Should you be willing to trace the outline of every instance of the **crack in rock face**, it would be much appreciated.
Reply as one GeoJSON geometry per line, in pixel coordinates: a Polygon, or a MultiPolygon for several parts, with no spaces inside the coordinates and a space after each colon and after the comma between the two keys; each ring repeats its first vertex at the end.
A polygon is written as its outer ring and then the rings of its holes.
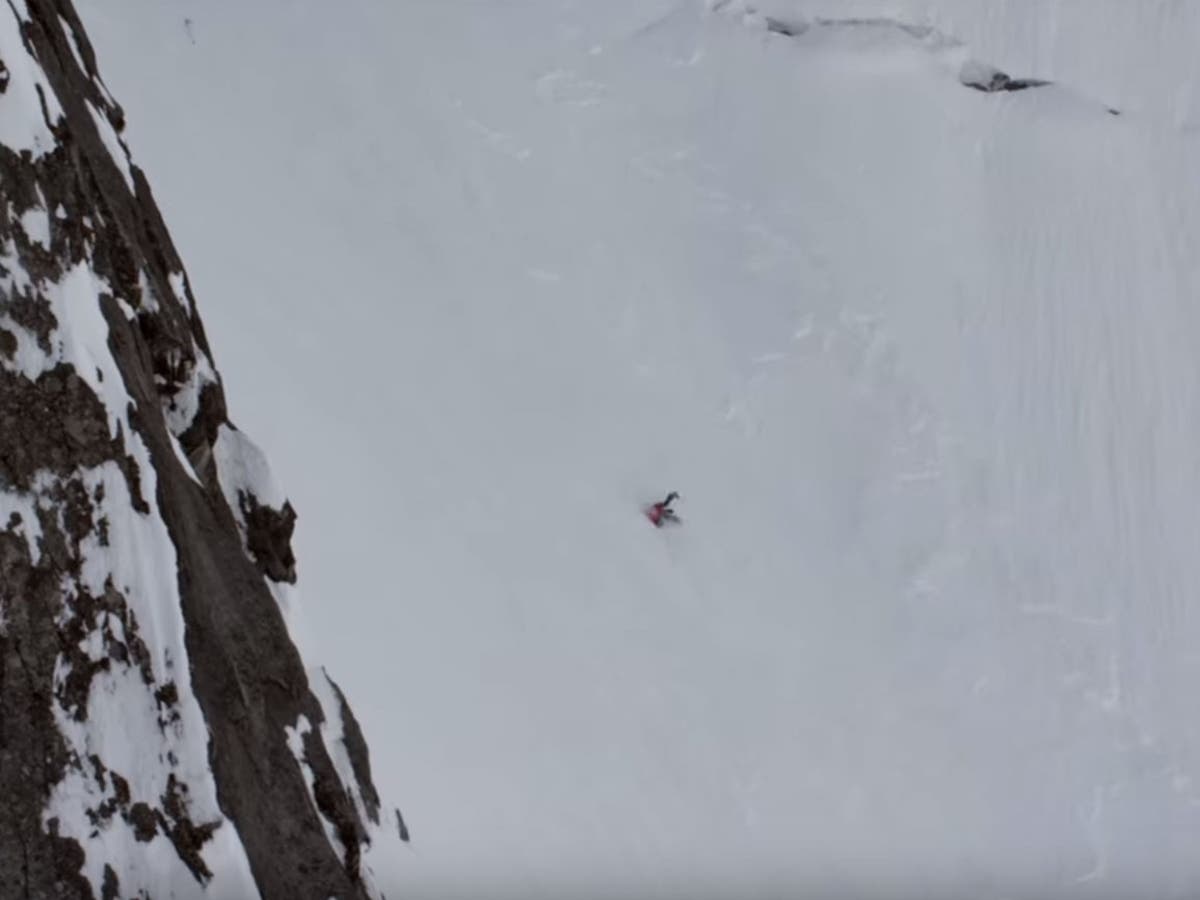
{"type": "Polygon", "coordinates": [[[29,0],[0,8],[0,114],[7,124],[0,150],[0,797],[0,897],[81,897],[169,896],[204,885],[214,897],[377,897],[362,857],[380,823],[365,740],[340,690],[314,689],[271,588],[297,579],[291,540],[297,513],[286,499],[259,485],[265,464],[245,437],[219,459],[213,447],[229,425],[224,395],[182,265],[140,170],[132,164],[122,138],[124,115],[100,80],[94,54],[70,0],[29,0]],[[309,723],[300,759],[289,748],[287,733],[299,721],[309,723]]]}

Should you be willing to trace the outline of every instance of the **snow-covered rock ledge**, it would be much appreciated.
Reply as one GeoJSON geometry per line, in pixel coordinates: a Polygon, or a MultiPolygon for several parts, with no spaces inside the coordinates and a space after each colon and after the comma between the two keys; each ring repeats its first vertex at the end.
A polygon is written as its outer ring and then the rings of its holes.
{"type": "Polygon", "coordinates": [[[125,115],[104,87],[88,40],[68,0],[15,0],[0,11],[0,624],[0,897],[375,897],[364,851],[380,839],[398,839],[372,785],[364,740],[339,690],[296,649],[272,584],[296,579],[289,542],[294,512],[271,482],[260,453],[228,423],[221,386],[182,266],[141,173],[121,138],[125,115]]]}

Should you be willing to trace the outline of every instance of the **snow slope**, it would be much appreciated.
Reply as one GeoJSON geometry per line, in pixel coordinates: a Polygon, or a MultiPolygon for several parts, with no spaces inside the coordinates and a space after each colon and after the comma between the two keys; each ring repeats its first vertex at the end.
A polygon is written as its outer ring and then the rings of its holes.
{"type": "Polygon", "coordinates": [[[1078,4],[768,4],[790,36],[739,4],[524,2],[176,3],[127,0],[81,6],[199,294],[237,413],[261,438],[295,507],[306,618],[363,719],[384,794],[401,803],[413,835],[411,854],[371,863],[405,896],[730,895],[845,891],[863,896],[1186,897],[1200,892],[1200,730],[1188,689],[1196,680],[1200,402],[1196,361],[1199,203],[1191,39],[1162,46],[1150,74],[1119,84],[1097,60],[1147,60],[1157,37],[1198,27],[1186,4],[1144,4],[1129,18],[1085,20],[1078,4]],[[980,94],[959,82],[969,63],[1059,82],[1020,93],[980,94]],[[683,529],[652,531],[636,509],[671,488],[682,492],[683,529]]]}

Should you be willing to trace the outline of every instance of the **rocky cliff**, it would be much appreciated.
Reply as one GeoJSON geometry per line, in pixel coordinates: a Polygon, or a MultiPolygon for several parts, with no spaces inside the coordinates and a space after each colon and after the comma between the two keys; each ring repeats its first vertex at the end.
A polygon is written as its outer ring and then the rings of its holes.
{"type": "Polygon", "coordinates": [[[123,113],[100,79],[94,53],[69,0],[10,0],[0,10],[0,794],[0,897],[363,897],[376,895],[363,854],[382,820],[362,735],[341,693],[319,668],[308,668],[289,635],[284,611],[295,568],[289,544],[295,513],[272,480],[260,453],[228,420],[222,387],[187,278],[147,183],[122,141],[123,113]]]}

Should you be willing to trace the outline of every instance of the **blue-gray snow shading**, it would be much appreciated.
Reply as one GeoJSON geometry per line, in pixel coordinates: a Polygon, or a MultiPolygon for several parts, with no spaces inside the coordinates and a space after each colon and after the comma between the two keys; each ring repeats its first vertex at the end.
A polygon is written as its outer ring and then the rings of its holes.
{"type": "Polygon", "coordinates": [[[141,171],[132,164],[121,136],[125,117],[98,77],[93,51],[69,1],[17,0],[0,8],[0,797],[0,897],[365,897],[377,895],[362,855],[379,829],[379,808],[360,731],[342,697],[319,666],[307,667],[289,634],[275,583],[295,581],[289,541],[294,512],[273,486],[261,454],[227,422],[223,392],[181,264],[141,171]],[[237,479],[237,504],[225,492],[231,478],[237,479]]]}

